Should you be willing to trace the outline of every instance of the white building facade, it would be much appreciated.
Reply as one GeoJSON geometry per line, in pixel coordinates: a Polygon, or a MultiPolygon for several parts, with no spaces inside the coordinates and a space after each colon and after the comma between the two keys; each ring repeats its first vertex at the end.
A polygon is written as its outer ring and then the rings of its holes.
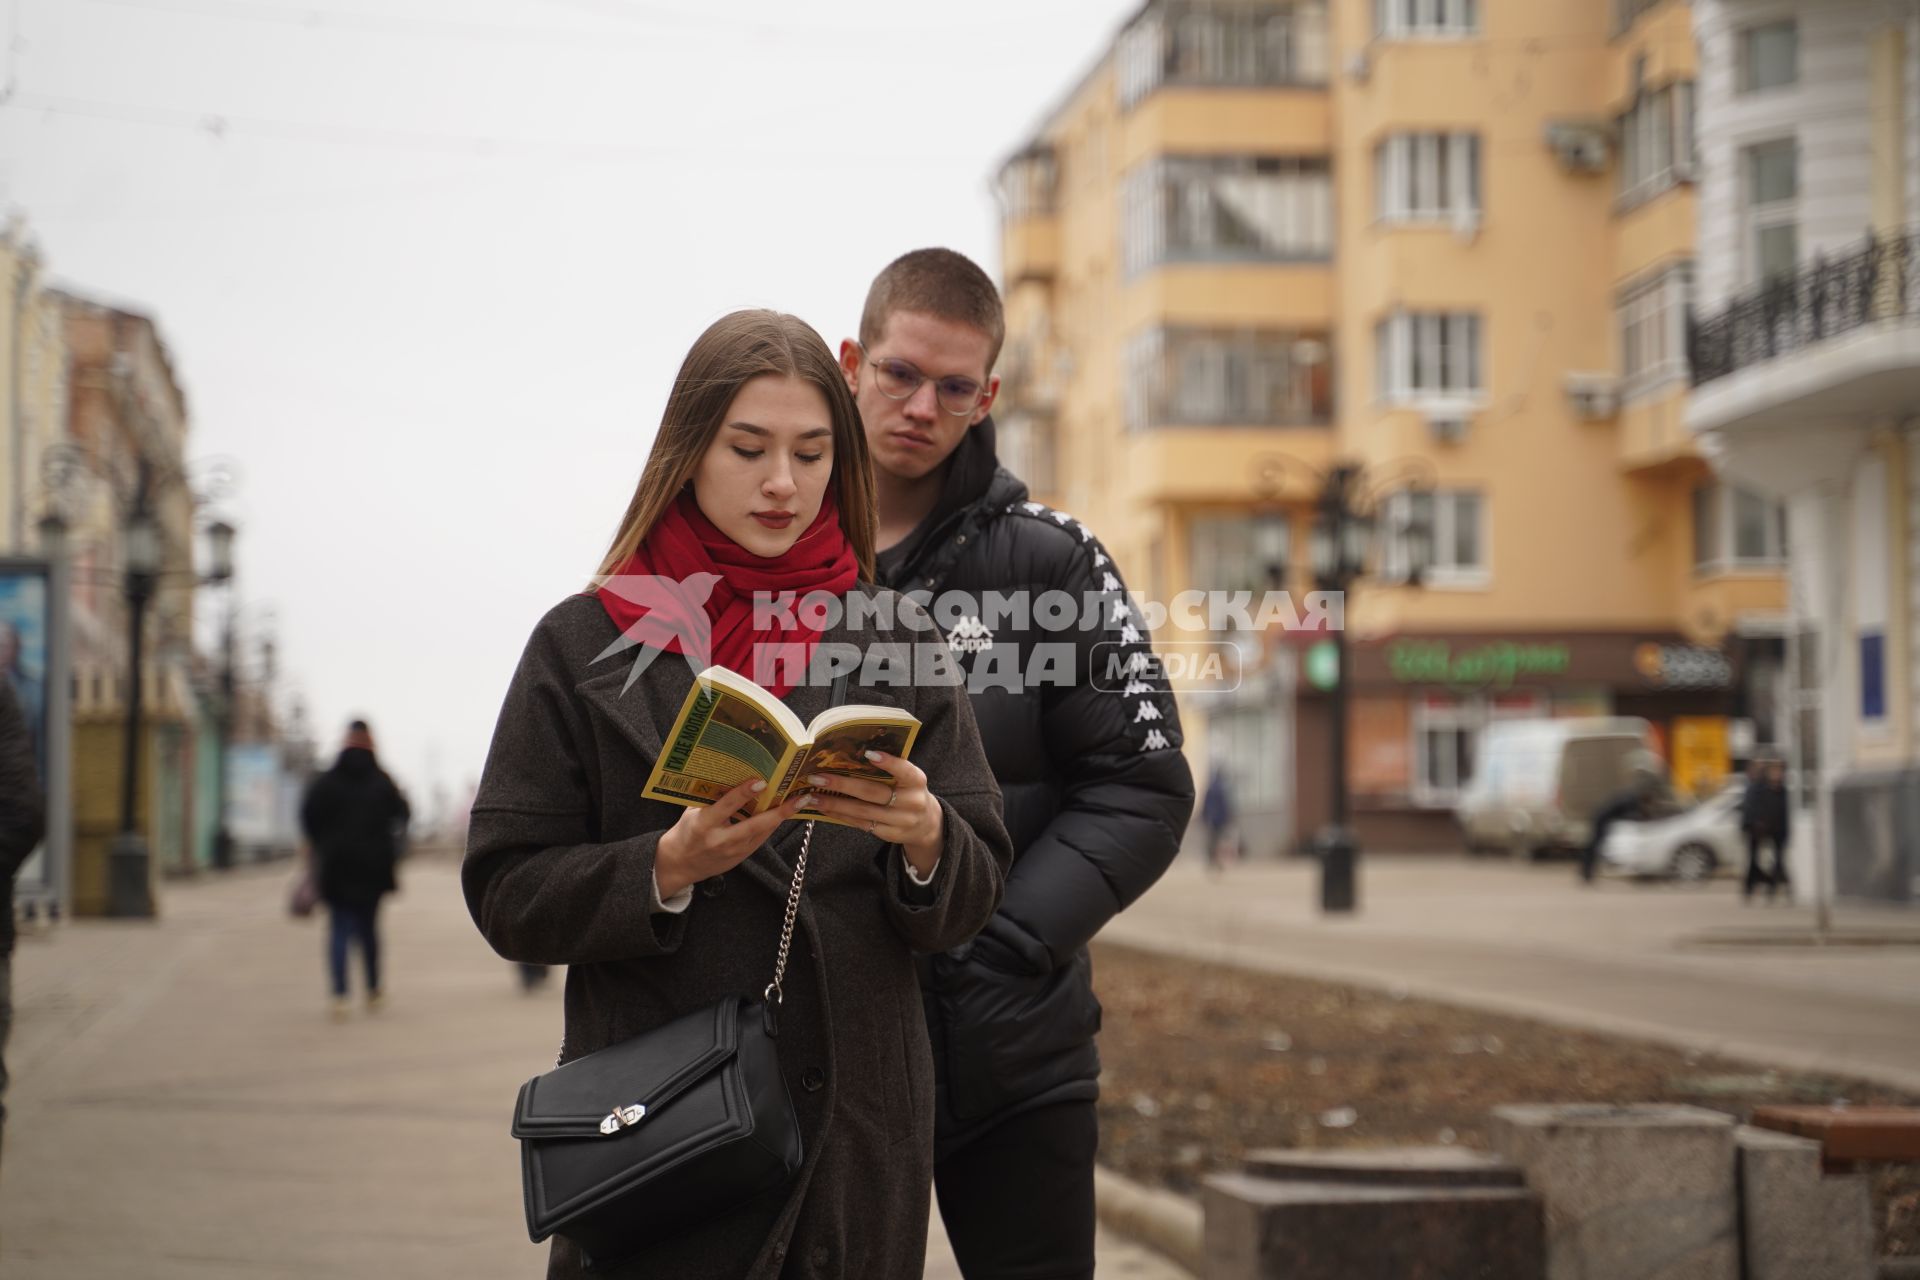
{"type": "Polygon", "coordinates": [[[1793,761],[1805,814],[1796,839],[1796,893],[1885,902],[1920,903],[1920,0],[1693,0],[1700,61],[1698,92],[1699,289],[1689,340],[1694,385],[1686,422],[1726,479],[1786,502],[1791,592],[1788,647],[1793,761]]]}

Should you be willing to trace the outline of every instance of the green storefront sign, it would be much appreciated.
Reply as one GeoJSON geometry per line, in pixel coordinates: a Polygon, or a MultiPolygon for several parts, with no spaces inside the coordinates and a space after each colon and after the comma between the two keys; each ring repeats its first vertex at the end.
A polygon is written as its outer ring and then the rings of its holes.
{"type": "Polygon", "coordinates": [[[1522,678],[1565,675],[1570,665],[1570,649],[1564,643],[1488,643],[1457,651],[1446,641],[1394,641],[1386,655],[1391,676],[1400,683],[1426,683],[1506,689],[1522,678]]]}

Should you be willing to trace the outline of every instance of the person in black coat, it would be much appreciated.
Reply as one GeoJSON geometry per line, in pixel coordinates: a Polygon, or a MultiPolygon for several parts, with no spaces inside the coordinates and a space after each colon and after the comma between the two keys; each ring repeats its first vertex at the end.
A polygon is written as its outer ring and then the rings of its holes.
{"type": "Polygon", "coordinates": [[[1785,785],[1784,766],[1773,760],[1755,769],[1742,799],[1742,827],[1748,839],[1749,860],[1743,887],[1743,899],[1750,901],[1757,886],[1764,883],[1771,903],[1780,890],[1789,886],[1784,853],[1790,833],[1790,802],[1785,785]],[[1762,869],[1762,847],[1769,844],[1772,848],[1772,871],[1762,869]]]}
{"type": "Polygon", "coordinates": [[[401,791],[377,763],[372,735],[364,721],[353,721],[335,765],[312,782],[303,800],[300,814],[318,892],[329,913],[328,957],[334,1017],[344,1017],[348,1007],[348,955],[350,946],[358,945],[364,964],[368,1009],[378,1009],[383,993],[377,915],[381,898],[397,889],[396,864],[410,809],[401,791]]]}
{"type": "Polygon", "coordinates": [[[1175,857],[1195,802],[1177,709],[1115,564],[1090,529],[1032,499],[1025,484],[997,463],[991,407],[999,385],[991,371],[1005,333],[1001,300],[986,273],[958,253],[930,248],[898,258],[872,282],[857,338],[841,343],[841,367],[859,405],[876,472],[881,582],[931,602],[933,618],[966,671],[973,709],[1003,800],[1015,854],[1003,901],[975,940],[931,958],[922,970],[923,1000],[936,1063],[935,1187],[947,1232],[967,1278],[1092,1276],[1099,1009],[1086,945],[1112,917],[1151,887],[1175,857]],[[1068,629],[1043,621],[1048,600],[1072,602],[1068,629]],[[996,596],[1016,604],[1005,615],[988,604],[996,596]]]}
{"type": "Polygon", "coordinates": [[[30,729],[19,702],[6,680],[0,680],[0,889],[4,889],[4,910],[0,912],[0,1138],[4,1138],[4,1096],[7,1084],[4,1054],[11,1023],[11,956],[14,944],[13,889],[20,868],[45,835],[46,807],[30,729]]]}

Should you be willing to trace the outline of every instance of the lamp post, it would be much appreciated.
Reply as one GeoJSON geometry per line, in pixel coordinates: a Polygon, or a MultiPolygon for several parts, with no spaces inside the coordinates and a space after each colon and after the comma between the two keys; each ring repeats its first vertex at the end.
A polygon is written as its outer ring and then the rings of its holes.
{"type": "Polygon", "coordinates": [[[236,683],[234,655],[235,631],[235,605],[232,592],[234,527],[224,520],[215,522],[207,529],[212,565],[211,580],[228,583],[229,588],[221,640],[221,664],[218,676],[217,739],[215,788],[216,827],[212,852],[215,869],[225,870],[233,865],[234,857],[227,810],[227,762],[234,724],[236,683]]]}
{"type": "Polygon", "coordinates": [[[150,854],[137,822],[137,799],[144,688],[144,620],[158,582],[162,558],[161,533],[151,505],[151,468],[144,458],[139,463],[134,501],[124,526],[124,593],[128,611],[129,680],[124,744],[119,833],[109,848],[109,916],[125,918],[153,916],[154,908],[149,877],[150,854]]]}
{"type": "Polygon", "coordinates": [[[1317,484],[1309,543],[1309,567],[1317,590],[1338,594],[1342,603],[1339,624],[1330,629],[1334,660],[1329,701],[1330,789],[1329,819],[1310,843],[1321,864],[1320,895],[1323,913],[1346,914],[1356,910],[1358,843],[1349,825],[1348,733],[1350,658],[1346,627],[1347,603],[1356,580],[1368,575],[1381,550],[1382,532],[1395,562],[1388,567],[1397,579],[1417,586],[1432,562],[1431,522],[1420,502],[1429,483],[1423,459],[1392,467],[1392,474],[1372,475],[1356,463],[1341,463],[1324,472],[1282,455],[1261,461],[1262,480],[1271,483],[1268,473],[1297,468],[1317,484]]]}
{"type": "MultiPolygon", "coordinates": [[[[163,577],[163,534],[153,508],[153,469],[144,457],[139,462],[133,500],[124,524],[124,594],[128,609],[129,679],[124,743],[119,833],[110,847],[108,914],[119,918],[145,918],[155,914],[150,882],[150,851],[139,827],[137,807],[144,706],[144,625],[147,610],[163,577]]],[[[220,520],[209,527],[210,573],[196,578],[202,584],[224,583],[232,579],[233,526],[220,520]]],[[[222,777],[219,803],[224,831],[224,781],[222,777]]],[[[224,775],[225,740],[222,735],[220,773],[224,775]]]]}

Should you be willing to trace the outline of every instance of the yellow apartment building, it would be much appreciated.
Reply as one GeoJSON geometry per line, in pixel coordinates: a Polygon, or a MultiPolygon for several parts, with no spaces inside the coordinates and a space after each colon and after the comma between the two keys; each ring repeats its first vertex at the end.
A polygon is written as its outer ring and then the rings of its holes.
{"type": "MultiPolygon", "coordinates": [[[[998,419],[1005,463],[1102,536],[1139,597],[1165,603],[1184,590],[1308,592],[1308,520],[1327,468],[1356,462],[1382,534],[1345,614],[1350,637],[1348,769],[1359,836],[1371,848],[1457,848],[1450,807],[1471,774],[1479,731],[1500,717],[1618,713],[1649,718],[1682,785],[1703,785],[1779,739],[1785,529],[1778,504],[1716,482],[1685,423],[1694,226],[1694,33],[1682,0],[1151,0],[1000,171],[1009,330],[998,419]],[[1432,532],[1433,566],[1417,586],[1406,582],[1402,530],[1415,521],[1432,532]]],[[[1278,629],[1199,634],[1169,626],[1156,633],[1162,649],[1206,641],[1237,649],[1239,680],[1186,682],[1180,699],[1196,771],[1227,768],[1254,854],[1293,849],[1327,816],[1329,698],[1308,655],[1321,637],[1278,629]]]]}

